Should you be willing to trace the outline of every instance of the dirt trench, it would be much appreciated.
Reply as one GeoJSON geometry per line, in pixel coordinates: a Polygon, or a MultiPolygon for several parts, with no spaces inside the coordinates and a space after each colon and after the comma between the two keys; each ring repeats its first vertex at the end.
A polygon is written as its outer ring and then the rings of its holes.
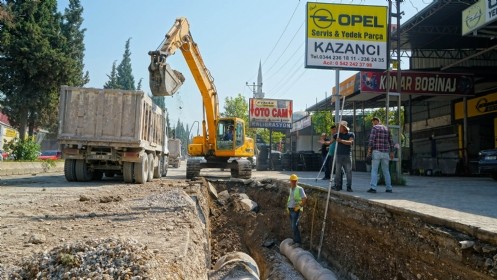
{"type": "MultiPolygon", "coordinates": [[[[304,186],[309,199],[301,221],[301,229],[303,240],[302,247],[317,256],[323,225],[324,229],[323,242],[320,251],[320,262],[331,269],[342,279],[497,279],[497,235],[464,225],[354,197],[338,192],[331,192],[326,221],[323,223],[325,211],[327,191],[309,186],[304,186]]],[[[242,251],[252,256],[258,263],[261,271],[261,279],[291,279],[273,275],[279,275],[278,267],[280,263],[275,256],[281,241],[292,236],[288,219],[285,212],[285,204],[288,194],[288,182],[268,179],[260,181],[213,181],[218,193],[225,190],[230,193],[230,200],[222,203],[212,200],[210,217],[211,225],[213,262],[220,256],[232,250],[242,251]],[[236,201],[237,196],[244,193],[259,205],[254,212],[241,211],[236,201]]]]}
{"type": "MultiPolygon", "coordinates": [[[[221,257],[234,251],[246,252],[257,262],[262,279],[303,279],[279,252],[279,242],[291,237],[290,225],[285,209],[289,186],[288,182],[270,179],[258,180],[243,180],[210,178],[194,180],[159,180],[140,185],[120,184],[119,178],[84,187],[39,187],[41,178],[32,177],[30,188],[9,188],[5,179],[0,190],[0,279],[70,279],[74,277],[89,277],[93,279],[195,279],[205,279],[214,265],[221,257]],[[259,206],[253,211],[244,210],[239,201],[245,194],[259,206]],[[215,191],[209,192],[208,181],[215,187],[215,191]],[[99,256],[100,264],[95,266],[95,256],[99,256]],[[58,278],[52,275],[64,275],[58,278]]],[[[329,266],[343,279],[497,279],[497,238],[496,234],[459,224],[335,192],[331,193],[326,221],[323,223],[327,197],[327,191],[304,185],[309,200],[301,218],[302,247],[317,256],[323,225],[325,225],[320,260],[324,266],[329,266]]]]}

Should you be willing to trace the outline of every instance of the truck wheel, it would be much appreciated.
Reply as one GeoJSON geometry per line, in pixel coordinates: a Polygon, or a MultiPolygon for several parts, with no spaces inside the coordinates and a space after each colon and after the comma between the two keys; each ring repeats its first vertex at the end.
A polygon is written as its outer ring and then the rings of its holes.
{"type": "Polygon", "coordinates": [[[134,163],[130,162],[124,162],[123,165],[123,178],[125,183],[133,183],[133,171],[134,163]]]}
{"type": "Polygon", "coordinates": [[[76,181],[75,166],[76,159],[65,159],[64,168],[64,174],[67,181],[71,182],[76,181]]]}
{"type": "Polygon", "coordinates": [[[163,162],[163,158],[159,157],[154,158],[158,160],[158,164],[153,169],[153,178],[161,178],[162,176],[163,162]]]}
{"type": "Polygon", "coordinates": [[[148,167],[147,172],[148,176],[147,177],[147,181],[151,182],[154,176],[154,156],[151,152],[149,155],[148,153],[148,167]]]}
{"type": "Polygon", "coordinates": [[[76,159],[75,169],[76,177],[77,181],[84,182],[91,181],[93,177],[93,172],[89,169],[87,164],[86,163],[83,159],[78,159],[77,161],[76,159]]]}
{"type": "Polygon", "coordinates": [[[162,176],[165,177],[167,175],[169,166],[169,161],[168,156],[165,156],[164,159],[164,163],[162,176]]]}
{"type": "Polygon", "coordinates": [[[135,183],[137,183],[142,184],[146,182],[148,178],[148,157],[141,157],[140,162],[136,163],[134,163],[134,173],[135,183]]]}

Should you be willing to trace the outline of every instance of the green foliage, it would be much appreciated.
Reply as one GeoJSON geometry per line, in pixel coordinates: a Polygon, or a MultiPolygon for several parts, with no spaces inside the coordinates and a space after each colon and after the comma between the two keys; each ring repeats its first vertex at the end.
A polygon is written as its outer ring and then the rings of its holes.
{"type": "Polygon", "coordinates": [[[57,257],[57,259],[58,263],[64,266],[69,268],[76,267],[80,265],[80,263],[79,259],[75,256],[71,254],[65,253],[60,253],[57,257]]]}
{"type": "Polygon", "coordinates": [[[48,172],[50,169],[51,168],[52,168],[56,166],[55,160],[51,159],[45,159],[47,160],[43,160],[42,165],[42,169],[43,167],[44,172],[48,172]]]}
{"type": "Polygon", "coordinates": [[[134,77],[132,73],[131,56],[130,47],[130,43],[131,37],[126,42],[125,47],[125,51],[123,55],[122,61],[120,63],[117,67],[117,83],[121,89],[128,90],[135,90],[135,84],[134,77]]]}
{"type": "Polygon", "coordinates": [[[80,0],[69,0],[69,7],[65,9],[64,14],[62,19],[61,30],[67,40],[66,52],[70,57],[74,59],[73,66],[69,70],[70,74],[66,85],[73,86],[83,86],[89,82],[89,71],[84,72],[84,54],[85,50],[84,39],[85,28],[81,28],[83,21],[83,8],[80,3],[80,0]]]}
{"type": "Polygon", "coordinates": [[[333,120],[331,111],[319,111],[314,113],[311,117],[312,124],[314,128],[314,131],[319,134],[324,133],[325,133],[329,134],[331,125],[334,123],[333,120]]]}
{"type": "MultiPolygon", "coordinates": [[[[378,108],[371,112],[367,113],[364,117],[364,121],[367,128],[373,127],[371,122],[373,117],[376,117],[380,119],[381,123],[385,124],[386,116],[386,112],[385,108],[378,108]]],[[[389,124],[392,125],[396,125],[400,124],[402,126],[404,123],[404,110],[405,109],[401,108],[400,117],[400,122],[399,119],[397,108],[392,108],[389,112],[389,124]]]]}
{"type": "Polygon", "coordinates": [[[81,15],[81,8],[76,0],[71,1],[71,5],[64,16],[57,12],[56,0],[34,1],[4,1],[3,7],[10,17],[0,17],[0,69],[0,90],[3,94],[0,99],[3,113],[9,116],[10,123],[20,131],[20,138],[24,139],[27,130],[29,135],[33,135],[34,127],[48,127],[56,123],[59,85],[72,83],[79,80],[76,76],[81,76],[84,46],[81,50],[84,30],[78,33],[78,39],[73,31],[79,30],[81,18],[77,19],[77,14],[81,15]]]}
{"type": "Polygon", "coordinates": [[[104,89],[118,89],[120,88],[118,83],[117,80],[117,74],[116,65],[116,61],[114,61],[112,67],[111,73],[107,75],[109,79],[104,85],[104,89]]]}
{"type": "Polygon", "coordinates": [[[5,150],[9,152],[13,155],[16,160],[29,160],[31,161],[37,159],[40,151],[40,145],[34,141],[34,137],[29,137],[24,140],[15,139],[5,144],[4,145],[5,150]]]}
{"type": "Polygon", "coordinates": [[[245,123],[245,128],[247,136],[255,139],[257,131],[255,128],[248,128],[249,121],[248,102],[245,97],[239,94],[235,97],[225,97],[224,112],[220,114],[223,117],[237,117],[243,119],[245,123]]]}
{"type": "MultiPolygon", "coordinates": [[[[271,139],[271,142],[272,144],[281,142],[282,140],[284,143],[284,139],[286,138],[286,135],[284,133],[276,131],[272,131],[271,139]]],[[[271,131],[268,129],[259,129],[258,133],[257,133],[266,143],[270,143],[270,133],[271,131]]]]}
{"type": "MultiPolygon", "coordinates": [[[[180,139],[182,144],[182,154],[186,155],[187,153],[187,144],[191,144],[190,131],[189,127],[190,126],[186,125],[186,129],[183,123],[178,119],[178,121],[175,127],[170,129],[169,133],[169,137],[173,139],[173,138],[180,139]]],[[[196,132],[191,132],[195,135],[197,135],[196,132]]]]}

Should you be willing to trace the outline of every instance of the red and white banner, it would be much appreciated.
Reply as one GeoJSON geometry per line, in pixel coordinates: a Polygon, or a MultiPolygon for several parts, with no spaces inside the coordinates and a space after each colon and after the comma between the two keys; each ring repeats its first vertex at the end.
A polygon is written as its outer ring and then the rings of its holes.
{"type": "Polygon", "coordinates": [[[292,129],[293,104],[292,100],[266,99],[262,99],[250,98],[249,103],[249,127],[256,128],[292,129]]]}

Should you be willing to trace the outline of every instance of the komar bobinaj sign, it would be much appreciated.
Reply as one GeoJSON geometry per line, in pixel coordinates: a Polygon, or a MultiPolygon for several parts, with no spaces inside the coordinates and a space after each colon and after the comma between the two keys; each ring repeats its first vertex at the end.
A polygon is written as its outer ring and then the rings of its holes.
{"type": "Polygon", "coordinates": [[[269,99],[265,99],[249,98],[249,127],[254,128],[286,129],[292,129],[292,117],[293,111],[292,104],[292,100],[269,99]]]}
{"type": "Polygon", "coordinates": [[[361,92],[382,93],[386,93],[389,84],[389,92],[400,92],[404,94],[446,95],[452,95],[471,96],[475,94],[474,83],[474,77],[470,74],[458,74],[450,73],[428,72],[405,71],[401,71],[400,87],[398,86],[397,77],[397,71],[391,71],[389,77],[386,72],[376,72],[360,71],[360,88],[361,92]]]}

